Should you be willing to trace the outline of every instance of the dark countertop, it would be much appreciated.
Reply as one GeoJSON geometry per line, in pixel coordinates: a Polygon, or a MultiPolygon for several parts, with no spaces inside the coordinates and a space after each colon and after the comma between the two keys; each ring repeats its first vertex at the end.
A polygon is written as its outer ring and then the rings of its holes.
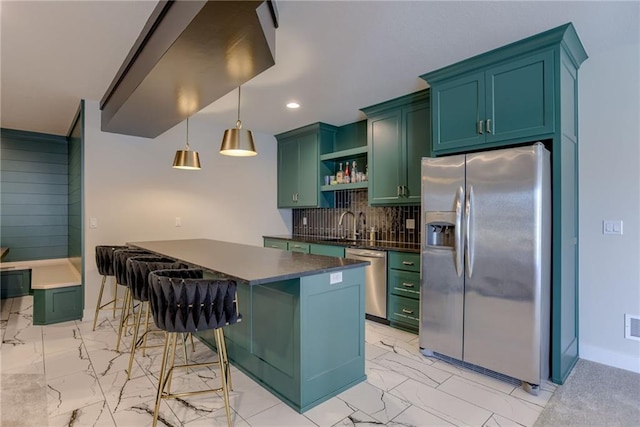
{"type": "Polygon", "coordinates": [[[159,254],[164,255],[207,270],[218,272],[253,285],[263,284],[267,283],[351,268],[364,267],[370,263],[365,261],[297,253],[255,246],[205,239],[189,239],[183,240],[148,241],[144,242],[128,242],[129,245],[137,247],[159,254]]]}
{"type": "Polygon", "coordinates": [[[406,242],[378,241],[371,242],[368,240],[351,240],[317,236],[283,235],[275,235],[271,236],[262,236],[265,238],[283,240],[290,240],[305,243],[311,243],[333,245],[351,248],[358,248],[378,250],[389,250],[403,252],[420,253],[420,243],[406,242]]]}

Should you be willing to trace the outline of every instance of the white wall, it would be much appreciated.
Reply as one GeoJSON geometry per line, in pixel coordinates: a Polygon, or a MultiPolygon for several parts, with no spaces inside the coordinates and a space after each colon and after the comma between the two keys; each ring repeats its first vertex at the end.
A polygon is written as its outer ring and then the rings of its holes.
{"type": "MultiPolygon", "coordinates": [[[[579,71],[579,122],[580,141],[579,148],[580,224],[580,288],[579,351],[582,358],[633,371],[640,372],[640,342],[624,339],[624,313],[640,315],[640,53],[638,16],[634,28],[628,28],[628,43],[618,46],[611,46],[605,51],[589,52],[589,46],[585,46],[591,57],[585,61],[579,71]],[[622,220],[624,234],[620,236],[602,235],[602,223],[605,219],[622,220]]],[[[603,31],[622,30],[610,28],[603,31]]]]}
{"type": "Polygon", "coordinates": [[[199,152],[203,169],[199,171],[184,171],[171,168],[176,149],[184,149],[186,138],[186,122],[181,123],[153,140],[102,132],[98,102],[86,101],[84,193],[85,249],[85,319],[93,318],[100,280],[95,264],[95,246],[103,244],[121,244],[134,241],[192,238],[206,238],[262,246],[262,235],[290,234],[291,211],[276,209],[277,191],[276,179],[277,175],[276,139],[272,136],[254,133],[258,156],[247,158],[222,157],[218,152],[224,129],[196,117],[189,119],[189,142],[192,149],[199,152]],[[98,228],[89,228],[90,218],[97,218],[98,228]],[[175,227],[175,217],[181,217],[182,227],[175,227]]]}

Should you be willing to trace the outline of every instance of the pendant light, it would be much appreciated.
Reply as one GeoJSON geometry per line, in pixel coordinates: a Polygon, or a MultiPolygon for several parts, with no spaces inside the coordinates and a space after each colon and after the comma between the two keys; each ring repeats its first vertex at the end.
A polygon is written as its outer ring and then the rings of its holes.
{"type": "Polygon", "coordinates": [[[190,151],[189,142],[189,119],[187,116],[186,123],[186,150],[177,150],[176,153],[173,164],[173,168],[189,170],[200,170],[201,168],[198,151],[190,151]]]}
{"type": "Polygon", "coordinates": [[[242,129],[242,124],[240,118],[240,87],[238,87],[238,117],[235,128],[225,130],[220,150],[220,154],[231,156],[253,156],[257,155],[254,144],[253,136],[251,131],[242,129]]]}

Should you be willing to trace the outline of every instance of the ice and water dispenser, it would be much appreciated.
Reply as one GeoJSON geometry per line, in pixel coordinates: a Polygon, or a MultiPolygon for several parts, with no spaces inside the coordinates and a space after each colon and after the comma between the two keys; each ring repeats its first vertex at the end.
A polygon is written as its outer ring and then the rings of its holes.
{"type": "Polygon", "coordinates": [[[455,248],[456,229],[455,212],[425,212],[425,242],[426,246],[436,247],[451,248],[455,248]]]}

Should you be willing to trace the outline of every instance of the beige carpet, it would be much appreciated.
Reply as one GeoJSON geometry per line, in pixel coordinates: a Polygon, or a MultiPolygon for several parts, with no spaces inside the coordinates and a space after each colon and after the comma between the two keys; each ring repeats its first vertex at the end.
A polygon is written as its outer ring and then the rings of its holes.
{"type": "Polygon", "coordinates": [[[580,359],[564,385],[560,385],[536,422],[535,427],[550,426],[596,426],[601,427],[626,426],[633,427],[640,426],[640,374],[580,359]]]}
{"type": "Polygon", "coordinates": [[[0,425],[3,427],[42,427],[48,425],[47,406],[47,396],[44,375],[32,374],[2,374],[0,377],[1,384],[0,407],[0,425]]]}

